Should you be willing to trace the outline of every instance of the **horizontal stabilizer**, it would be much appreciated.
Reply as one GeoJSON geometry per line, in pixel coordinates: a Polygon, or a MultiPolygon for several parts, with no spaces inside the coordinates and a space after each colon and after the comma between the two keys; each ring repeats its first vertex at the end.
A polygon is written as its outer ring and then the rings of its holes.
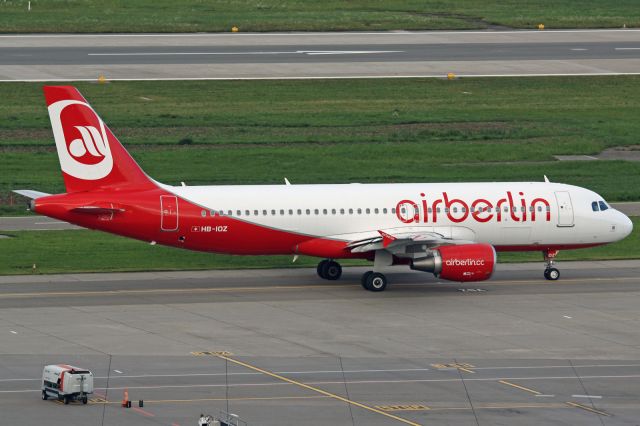
{"type": "Polygon", "coordinates": [[[30,199],[35,199],[51,195],[51,194],[33,190],[13,190],[12,192],[23,196],[30,199]]]}

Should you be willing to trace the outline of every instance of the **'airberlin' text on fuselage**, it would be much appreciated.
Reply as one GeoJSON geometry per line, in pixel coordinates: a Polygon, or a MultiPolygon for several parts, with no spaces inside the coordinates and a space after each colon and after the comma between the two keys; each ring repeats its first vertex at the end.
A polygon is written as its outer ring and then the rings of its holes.
{"type": "Polygon", "coordinates": [[[449,221],[456,223],[464,222],[471,217],[478,222],[488,222],[494,219],[498,222],[509,220],[517,222],[535,221],[543,216],[546,221],[551,221],[550,204],[546,199],[538,197],[530,201],[526,200],[523,192],[518,192],[519,197],[514,202],[514,197],[511,191],[507,191],[504,197],[492,202],[481,197],[470,202],[457,198],[450,198],[447,192],[443,192],[441,198],[434,199],[431,203],[426,197],[424,193],[420,194],[421,200],[417,202],[407,199],[399,201],[396,206],[396,215],[402,223],[437,223],[439,218],[439,213],[444,212],[449,221]]]}

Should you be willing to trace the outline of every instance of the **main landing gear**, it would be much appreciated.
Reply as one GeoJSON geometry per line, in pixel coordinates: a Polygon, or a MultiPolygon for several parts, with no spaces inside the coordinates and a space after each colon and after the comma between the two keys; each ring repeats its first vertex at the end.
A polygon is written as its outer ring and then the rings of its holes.
{"type": "Polygon", "coordinates": [[[560,272],[557,268],[553,267],[555,258],[559,252],[558,250],[547,250],[543,252],[545,263],[545,268],[544,275],[545,279],[553,281],[558,280],[560,276],[560,272]]]}
{"type": "Polygon", "coordinates": [[[328,280],[338,280],[342,273],[342,269],[339,263],[332,260],[327,259],[320,262],[317,267],[317,274],[322,278],[328,280]]]}
{"type": "MultiPolygon", "coordinates": [[[[362,275],[361,284],[364,289],[375,292],[385,291],[387,285],[387,279],[385,275],[381,273],[372,271],[368,271],[362,275]]],[[[317,267],[317,274],[322,278],[328,280],[337,280],[341,277],[342,269],[339,263],[329,259],[320,261],[317,267]]]]}
{"type": "Polygon", "coordinates": [[[380,292],[385,290],[387,286],[387,279],[385,275],[381,273],[372,271],[367,271],[362,275],[361,282],[362,287],[367,290],[374,292],[380,292]]]}

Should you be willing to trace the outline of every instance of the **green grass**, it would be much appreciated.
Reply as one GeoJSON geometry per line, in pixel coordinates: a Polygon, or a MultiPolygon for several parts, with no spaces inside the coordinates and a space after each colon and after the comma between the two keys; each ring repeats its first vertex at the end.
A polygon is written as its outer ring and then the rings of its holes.
{"type": "MultiPolygon", "coordinates": [[[[160,246],[152,246],[146,243],[95,231],[83,230],[71,231],[29,231],[13,232],[5,231],[0,233],[14,237],[0,239],[0,275],[37,273],[42,274],[55,273],[119,271],[180,270],[256,268],[312,267],[317,264],[318,259],[307,257],[300,257],[296,263],[292,263],[292,256],[237,256],[202,253],[160,246]]],[[[640,258],[640,218],[633,218],[635,228],[633,233],[623,241],[614,244],[588,249],[561,252],[559,260],[592,260],[640,258]]],[[[542,261],[542,255],[538,252],[530,253],[498,253],[499,262],[542,261]]],[[[342,261],[343,265],[364,265],[369,263],[363,261],[342,261]]]]}
{"type": "Polygon", "coordinates": [[[309,0],[197,0],[185,1],[163,0],[31,0],[32,11],[27,10],[27,0],[7,0],[0,3],[0,32],[173,32],[228,31],[235,25],[242,31],[285,31],[388,30],[461,29],[484,28],[497,25],[521,28],[533,28],[543,22],[547,28],[572,28],[631,27],[640,25],[640,10],[636,0],[620,0],[613,2],[602,0],[531,0],[526,2],[514,0],[463,0],[446,2],[435,0],[404,0],[388,1],[374,0],[326,1],[320,2],[309,0]]]}
{"type": "MultiPolygon", "coordinates": [[[[559,162],[552,159],[554,154],[596,154],[607,147],[636,145],[640,131],[640,76],[618,77],[568,77],[440,80],[434,79],[286,81],[117,82],[103,85],[83,83],[77,86],[150,175],[164,183],[213,184],[281,183],[285,175],[294,183],[486,181],[541,180],[544,173],[552,180],[591,188],[611,201],[640,200],[640,163],[623,161],[559,162]],[[192,144],[180,145],[182,139],[190,139],[192,144]]],[[[52,193],[64,191],[40,84],[18,83],[0,85],[0,198],[7,198],[10,189],[30,188],[52,193]]],[[[14,214],[24,209],[22,205],[0,209],[0,214],[14,214]]]]}

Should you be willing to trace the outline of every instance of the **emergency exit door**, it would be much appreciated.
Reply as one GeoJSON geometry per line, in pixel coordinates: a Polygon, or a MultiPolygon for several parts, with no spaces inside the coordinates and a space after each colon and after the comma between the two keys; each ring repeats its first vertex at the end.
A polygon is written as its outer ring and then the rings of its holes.
{"type": "Polygon", "coordinates": [[[571,200],[570,193],[565,191],[559,191],[554,193],[556,198],[558,209],[558,222],[557,226],[562,227],[570,227],[574,226],[574,217],[571,200]]]}
{"type": "Polygon", "coordinates": [[[161,195],[160,198],[161,220],[161,231],[176,231],[178,228],[178,201],[176,196],[168,195],[161,195]]]}

